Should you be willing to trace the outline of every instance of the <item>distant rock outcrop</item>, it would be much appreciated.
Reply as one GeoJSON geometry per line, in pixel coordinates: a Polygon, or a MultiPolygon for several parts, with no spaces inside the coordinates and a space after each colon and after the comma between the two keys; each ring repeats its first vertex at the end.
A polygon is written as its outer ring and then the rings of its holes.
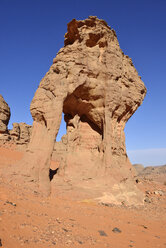
{"type": "Polygon", "coordinates": [[[32,126],[29,125],[25,123],[13,123],[13,129],[11,130],[9,130],[10,136],[11,141],[17,145],[23,145],[28,144],[30,140],[31,130],[32,126]]]}
{"type": "Polygon", "coordinates": [[[159,166],[151,166],[145,167],[143,171],[141,171],[142,176],[143,175],[156,174],[166,174],[166,163],[165,165],[159,166]]]}
{"type": "Polygon", "coordinates": [[[133,164],[134,169],[135,167],[136,173],[137,174],[138,174],[142,172],[144,170],[144,166],[141,164],[133,164]]]}
{"type": "Polygon", "coordinates": [[[3,140],[9,140],[8,129],[7,127],[9,122],[10,116],[11,115],[9,106],[8,105],[5,101],[2,95],[0,95],[0,141],[3,140]]]}
{"type": "Polygon", "coordinates": [[[59,158],[60,163],[58,174],[65,177],[73,185],[83,185],[87,187],[89,181],[92,188],[101,188],[103,192],[108,192],[110,201],[117,203],[136,204],[141,201],[142,195],[137,188],[132,179],[134,174],[134,169],[130,163],[126,153],[124,127],[128,120],[142,103],[146,93],[146,89],[130,58],[124,54],[120,48],[115,31],[108,26],[106,22],[95,17],[90,17],[83,21],[78,21],[74,19],[68,24],[68,31],[65,36],[64,46],[58,53],[50,69],[40,83],[31,104],[30,110],[34,121],[32,134],[28,149],[29,151],[22,162],[27,168],[27,172],[35,177],[38,181],[41,189],[47,196],[50,192],[49,172],[51,156],[59,158]],[[60,126],[62,115],[64,111],[67,130],[67,134],[62,142],[55,144],[55,140],[60,126]],[[55,153],[52,152],[55,146],[55,153]]]}
{"type": "Polygon", "coordinates": [[[28,125],[25,123],[13,123],[13,128],[12,130],[8,130],[8,125],[10,118],[11,112],[10,114],[10,109],[8,105],[5,101],[3,97],[0,94],[0,144],[12,144],[24,146],[28,144],[30,140],[31,130],[32,126],[28,125]]]}
{"type": "Polygon", "coordinates": [[[2,96],[1,94],[0,97],[0,134],[2,134],[3,132],[3,134],[8,132],[8,129],[7,128],[10,117],[10,109],[8,105],[5,101],[3,97],[2,96]]]}
{"type": "Polygon", "coordinates": [[[148,166],[140,170],[136,168],[137,172],[137,176],[140,178],[143,178],[151,181],[155,181],[166,184],[166,165],[161,165],[163,166],[148,166]]]}

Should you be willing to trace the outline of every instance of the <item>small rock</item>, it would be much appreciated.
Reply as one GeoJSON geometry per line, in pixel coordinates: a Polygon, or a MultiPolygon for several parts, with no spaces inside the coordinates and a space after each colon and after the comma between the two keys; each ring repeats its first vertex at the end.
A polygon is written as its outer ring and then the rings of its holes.
{"type": "Polygon", "coordinates": [[[106,203],[102,202],[99,204],[107,207],[112,207],[114,205],[110,203],[106,203]]]}
{"type": "Polygon", "coordinates": [[[142,225],[144,229],[148,229],[148,227],[144,225],[142,225]]]}
{"type": "Polygon", "coordinates": [[[65,243],[70,244],[72,243],[72,240],[66,240],[68,241],[65,243]]]}
{"type": "Polygon", "coordinates": [[[145,197],[144,202],[149,203],[151,203],[151,199],[149,197],[145,197]]]}
{"type": "Polygon", "coordinates": [[[78,241],[79,244],[83,244],[83,242],[79,240],[78,241]]]}
{"type": "Polygon", "coordinates": [[[16,203],[11,202],[7,200],[6,203],[12,205],[12,206],[16,206],[16,203]]]}
{"type": "Polygon", "coordinates": [[[107,234],[102,230],[98,230],[98,231],[101,237],[102,236],[107,236],[107,234]]]}
{"type": "Polygon", "coordinates": [[[122,206],[126,207],[126,203],[127,202],[123,201],[121,202],[122,206]]]}
{"type": "Polygon", "coordinates": [[[0,238],[0,247],[2,247],[2,242],[0,238]]]}
{"type": "Polygon", "coordinates": [[[60,225],[61,222],[59,218],[56,218],[56,220],[60,225]]]}
{"type": "Polygon", "coordinates": [[[29,243],[29,240],[24,240],[24,243],[29,243]]]}
{"type": "Polygon", "coordinates": [[[35,232],[39,229],[36,227],[35,227],[33,228],[33,232],[35,232]]]}
{"type": "Polygon", "coordinates": [[[163,196],[164,194],[165,193],[161,190],[156,190],[158,191],[154,191],[155,196],[156,195],[163,196]]]}
{"type": "Polygon", "coordinates": [[[148,190],[144,192],[149,195],[150,194],[152,193],[148,190]]]}
{"type": "Polygon", "coordinates": [[[112,231],[112,232],[117,233],[121,233],[122,232],[119,228],[115,227],[112,231]]]}

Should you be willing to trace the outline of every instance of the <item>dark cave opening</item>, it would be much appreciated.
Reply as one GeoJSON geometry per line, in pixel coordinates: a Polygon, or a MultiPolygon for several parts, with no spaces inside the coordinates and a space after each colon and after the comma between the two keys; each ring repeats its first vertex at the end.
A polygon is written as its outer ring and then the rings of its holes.
{"type": "Polygon", "coordinates": [[[57,173],[59,169],[59,168],[55,169],[56,170],[49,169],[49,178],[51,182],[52,180],[57,173]]]}

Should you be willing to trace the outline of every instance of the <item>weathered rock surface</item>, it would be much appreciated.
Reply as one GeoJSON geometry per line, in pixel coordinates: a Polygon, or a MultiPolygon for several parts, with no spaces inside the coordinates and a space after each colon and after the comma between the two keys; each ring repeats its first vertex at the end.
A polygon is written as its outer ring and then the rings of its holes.
{"type": "Polygon", "coordinates": [[[0,134],[4,134],[8,132],[8,129],[7,128],[10,117],[10,109],[8,105],[5,101],[3,97],[2,96],[1,94],[0,97],[0,134]]]}
{"type": "Polygon", "coordinates": [[[95,17],[90,17],[83,21],[78,21],[74,19],[68,24],[68,31],[65,36],[64,46],[58,53],[45,77],[42,79],[33,99],[30,107],[32,116],[34,121],[32,134],[27,153],[22,163],[27,163],[27,172],[34,176],[39,183],[41,189],[47,196],[50,192],[50,186],[49,175],[50,161],[53,151],[55,145],[54,159],[59,158],[60,163],[58,172],[59,176],[63,176],[74,185],[84,185],[84,187],[99,188],[109,193],[109,200],[115,203],[126,202],[128,204],[135,204],[141,201],[142,197],[132,179],[134,174],[134,170],[126,154],[124,128],[127,121],[142,103],[146,93],[146,89],[133,64],[131,59],[122,52],[119,45],[115,31],[108,26],[106,22],[95,17]],[[62,115],[64,111],[67,130],[67,134],[62,142],[55,144],[55,140],[60,126],[62,115]]]}
{"type": "Polygon", "coordinates": [[[0,144],[11,144],[22,145],[26,145],[28,144],[30,140],[31,130],[32,126],[28,125],[25,123],[13,123],[13,128],[12,130],[8,130],[8,125],[10,118],[11,112],[10,114],[10,109],[8,105],[5,101],[3,97],[0,94],[0,144]]]}
{"type": "Polygon", "coordinates": [[[13,123],[13,129],[9,131],[11,140],[12,141],[17,145],[23,145],[28,144],[30,140],[31,130],[32,126],[29,125],[25,123],[13,123]]]}
{"type": "Polygon", "coordinates": [[[10,140],[10,138],[8,132],[8,128],[7,128],[11,113],[10,114],[10,109],[8,105],[5,101],[2,95],[0,95],[0,143],[2,143],[10,140]]]}

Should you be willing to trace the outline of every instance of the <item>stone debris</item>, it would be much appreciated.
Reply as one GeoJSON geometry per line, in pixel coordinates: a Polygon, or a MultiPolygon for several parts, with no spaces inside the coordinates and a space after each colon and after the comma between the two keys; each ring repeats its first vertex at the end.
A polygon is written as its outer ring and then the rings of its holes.
{"type": "Polygon", "coordinates": [[[144,225],[141,225],[144,229],[148,229],[148,227],[144,225]]]}
{"type": "Polygon", "coordinates": [[[16,207],[16,203],[14,203],[10,201],[7,200],[6,203],[16,207]]]}
{"type": "Polygon", "coordinates": [[[117,233],[121,233],[122,232],[119,228],[115,227],[116,228],[113,228],[112,232],[117,233]]]}
{"type": "Polygon", "coordinates": [[[152,201],[149,197],[150,196],[146,196],[144,200],[144,202],[149,203],[153,202],[152,201]]]}
{"type": "Polygon", "coordinates": [[[159,196],[163,196],[164,195],[164,191],[160,190],[156,190],[155,192],[154,190],[154,194],[159,196]]]}
{"type": "Polygon", "coordinates": [[[104,232],[106,231],[101,230],[97,231],[99,232],[100,236],[106,236],[104,237],[109,236],[104,232]]]}

